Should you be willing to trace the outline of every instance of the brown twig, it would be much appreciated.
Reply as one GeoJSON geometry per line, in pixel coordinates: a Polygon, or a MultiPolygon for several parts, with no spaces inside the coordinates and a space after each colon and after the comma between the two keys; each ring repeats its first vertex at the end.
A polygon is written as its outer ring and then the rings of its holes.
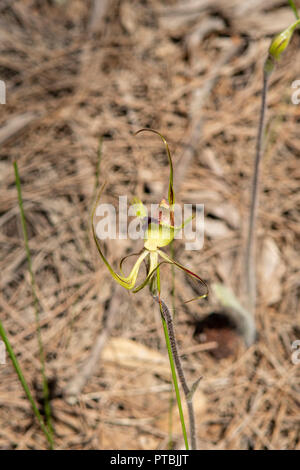
{"type": "Polygon", "coordinates": [[[88,26],[90,34],[91,33],[95,33],[101,30],[101,29],[103,25],[103,21],[107,12],[110,2],[107,0],[94,0],[93,3],[88,26]]]}
{"type": "Polygon", "coordinates": [[[12,138],[24,131],[26,127],[27,127],[33,122],[38,119],[39,115],[35,112],[27,112],[22,114],[11,117],[4,125],[0,130],[0,144],[3,144],[12,138]]]}

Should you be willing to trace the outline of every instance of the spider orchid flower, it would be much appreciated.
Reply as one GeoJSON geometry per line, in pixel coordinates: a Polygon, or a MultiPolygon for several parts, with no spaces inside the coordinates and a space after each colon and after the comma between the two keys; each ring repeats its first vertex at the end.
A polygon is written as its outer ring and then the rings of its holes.
{"type": "Polygon", "coordinates": [[[173,186],[173,166],[168,144],[164,137],[157,131],[149,128],[139,130],[136,134],[145,131],[149,131],[159,135],[165,145],[168,157],[170,169],[168,197],[168,203],[164,198],[160,203],[158,209],[158,218],[148,217],[146,208],[136,196],[133,201],[134,205],[135,215],[143,222],[144,234],[144,248],[141,252],[131,254],[123,258],[120,262],[120,275],[114,270],[104,255],[95,231],[94,222],[95,211],[105,185],[104,183],[94,206],[92,213],[92,230],[95,243],[100,256],[110,272],[113,278],[123,287],[136,293],[149,284],[150,288],[160,265],[165,263],[173,265],[181,269],[187,274],[198,281],[202,287],[204,292],[203,294],[189,301],[207,297],[208,293],[208,289],[206,283],[196,274],[168,256],[161,248],[170,244],[178,231],[191,221],[193,217],[188,218],[181,226],[174,227],[174,212],[175,196],[173,186]],[[125,276],[122,270],[123,263],[129,256],[139,256],[128,276],[125,276]],[[136,283],[140,267],[147,258],[148,262],[147,274],[143,282],[136,287],[136,283]]]}

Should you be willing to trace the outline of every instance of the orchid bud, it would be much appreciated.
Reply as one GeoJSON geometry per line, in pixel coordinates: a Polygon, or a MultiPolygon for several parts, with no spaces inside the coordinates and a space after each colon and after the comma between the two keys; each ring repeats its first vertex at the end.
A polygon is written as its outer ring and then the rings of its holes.
{"type": "Polygon", "coordinates": [[[273,70],[275,62],[279,60],[281,55],[287,47],[292,37],[293,33],[296,28],[300,23],[300,20],[298,20],[295,22],[286,29],[277,35],[273,39],[269,48],[269,54],[265,64],[265,72],[269,73],[273,70]]]}

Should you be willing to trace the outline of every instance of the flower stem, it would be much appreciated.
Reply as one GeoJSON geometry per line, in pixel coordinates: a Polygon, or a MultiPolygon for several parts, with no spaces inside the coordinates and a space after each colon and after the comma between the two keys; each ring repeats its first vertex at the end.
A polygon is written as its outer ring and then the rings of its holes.
{"type": "Polygon", "coordinates": [[[186,450],[189,450],[189,447],[185,422],[184,417],[181,400],[179,388],[177,378],[172,349],[170,341],[167,323],[164,317],[162,308],[162,304],[160,298],[160,272],[158,267],[157,272],[157,288],[159,297],[154,297],[158,302],[160,307],[161,315],[165,338],[169,359],[172,376],[176,397],[179,414],[181,423],[183,436],[185,444],[186,450]]]}
{"type": "MultiPolygon", "coordinates": [[[[169,449],[172,450],[173,448],[173,417],[175,402],[174,390],[172,389],[170,393],[169,404],[169,449]]],[[[176,312],[175,309],[175,268],[174,264],[171,265],[172,283],[171,288],[172,306],[173,318],[175,319],[176,312]]],[[[171,255],[172,259],[174,259],[174,240],[171,241],[170,247],[171,255]]]]}
{"type": "Polygon", "coordinates": [[[194,411],[192,399],[200,379],[195,383],[191,390],[189,388],[186,381],[179,354],[178,349],[173,323],[172,317],[168,308],[164,301],[158,297],[153,298],[159,303],[163,319],[166,325],[168,334],[169,341],[173,358],[174,358],[176,368],[179,380],[183,389],[186,400],[189,417],[191,444],[192,451],[197,449],[195,416],[194,411]]]}
{"type": "Polygon", "coordinates": [[[255,259],[256,255],[255,244],[255,237],[258,205],[259,195],[258,191],[259,187],[260,165],[262,159],[263,149],[263,141],[265,126],[265,117],[267,93],[270,73],[264,70],[260,115],[257,138],[256,147],[255,165],[252,183],[252,187],[251,204],[247,240],[245,262],[245,269],[246,285],[248,301],[248,307],[254,316],[256,303],[256,280],[255,259]]]}

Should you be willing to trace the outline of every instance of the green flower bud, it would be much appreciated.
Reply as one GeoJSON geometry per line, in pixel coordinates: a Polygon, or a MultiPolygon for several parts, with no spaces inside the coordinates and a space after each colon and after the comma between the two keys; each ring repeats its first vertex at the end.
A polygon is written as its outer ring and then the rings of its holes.
{"type": "Polygon", "coordinates": [[[275,36],[275,38],[273,39],[269,48],[269,54],[265,63],[264,69],[267,74],[272,72],[276,61],[280,59],[281,54],[285,51],[292,37],[294,31],[300,23],[300,19],[299,19],[282,32],[275,36]]]}
{"type": "Polygon", "coordinates": [[[269,55],[276,60],[279,60],[282,53],[287,47],[292,37],[293,33],[296,28],[300,23],[300,19],[295,22],[286,29],[275,37],[272,42],[269,49],[269,55]]]}

